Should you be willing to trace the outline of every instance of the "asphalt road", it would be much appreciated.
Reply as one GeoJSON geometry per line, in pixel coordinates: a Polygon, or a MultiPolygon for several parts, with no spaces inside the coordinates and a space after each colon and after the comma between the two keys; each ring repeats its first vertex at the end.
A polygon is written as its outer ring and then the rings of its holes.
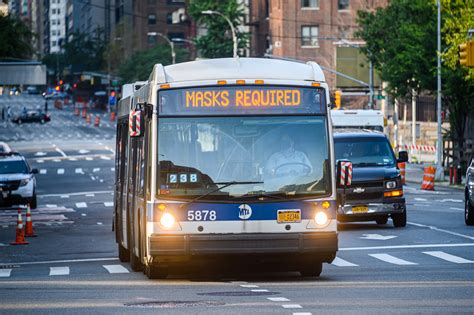
{"type": "MultiPolygon", "coordinates": [[[[381,226],[374,223],[339,224],[339,256],[332,265],[325,265],[320,278],[301,278],[298,273],[237,269],[224,271],[214,266],[190,270],[177,270],[166,280],[149,280],[141,273],[132,272],[127,264],[121,264],[116,258],[116,247],[111,229],[114,174],[114,138],[113,125],[102,115],[104,126],[98,128],[73,115],[72,108],[61,110],[51,109],[53,120],[50,124],[15,126],[5,122],[0,128],[0,141],[6,141],[27,156],[32,167],[38,168],[38,209],[33,211],[34,227],[38,237],[28,239],[29,245],[17,247],[8,245],[14,238],[16,209],[0,209],[0,313],[11,314],[65,313],[74,314],[158,313],[163,314],[307,314],[343,313],[368,314],[392,313],[443,314],[474,313],[474,229],[463,224],[463,191],[440,187],[434,192],[421,191],[417,185],[409,184],[405,188],[408,205],[408,224],[406,228],[395,229],[391,223],[381,226]]],[[[41,99],[19,97],[18,103],[27,103],[33,108],[41,99]]]]}

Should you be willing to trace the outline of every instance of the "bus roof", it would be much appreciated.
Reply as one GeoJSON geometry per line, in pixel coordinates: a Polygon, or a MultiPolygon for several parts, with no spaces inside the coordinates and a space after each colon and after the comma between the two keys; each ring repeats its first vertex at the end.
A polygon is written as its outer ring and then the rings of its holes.
{"type": "Polygon", "coordinates": [[[314,62],[302,63],[284,60],[261,58],[223,58],[219,59],[208,59],[181,63],[164,67],[158,64],[154,68],[149,80],[157,78],[158,83],[170,83],[177,82],[222,79],[280,79],[304,81],[302,80],[312,81],[325,82],[325,77],[319,65],[314,62]]]}

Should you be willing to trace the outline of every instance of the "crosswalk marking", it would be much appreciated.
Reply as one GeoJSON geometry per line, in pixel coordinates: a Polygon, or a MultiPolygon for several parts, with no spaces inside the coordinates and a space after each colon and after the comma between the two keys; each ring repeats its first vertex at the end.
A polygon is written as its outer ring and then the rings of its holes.
{"type": "Polygon", "coordinates": [[[425,254],[442,259],[446,261],[461,264],[470,263],[474,263],[474,261],[469,260],[440,251],[428,251],[426,252],[422,252],[425,254]]]}
{"type": "Polygon", "coordinates": [[[104,202],[104,206],[107,207],[112,207],[114,203],[112,202],[104,202]]]}
{"type": "Polygon", "coordinates": [[[388,263],[399,265],[417,265],[416,263],[410,262],[393,256],[388,254],[369,254],[369,256],[370,256],[388,263]]]}
{"type": "Polygon", "coordinates": [[[95,168],[94,167],[93,172],[99,172],[100,170],[100,168],[95,168]]]}
{"type": "Polygon", "coordinates": [[[126,268],[121,265],[103,265],[103,266],[108,272],[112,274],[119,273],[129,273],[129,272],[126,268]]]}
{"type": "Polygon", "coordinates": [[[47,174],[47,170],[45,169],[40,169],[39,173],[42,174],[47,174]]]}
{"type": "Polygon", "coordinates": [[[75,171],[76,174],[84,174],[83,170],[81,169],[83,168],[76,168],[75,171]]]}
{"type": "Polygon", "coordinates": [[[268,297],[267,299],[274,302],[286,302],[291,301],[287,298],[283,297],[268,297]]]}
{"type": "Polygon", "coordinates": [[[338,257],[336,257],[331,264],[340,267],[354,267],[359,266],[356,264],[352,264],[354,263],[349,262],[338,257]]]}
{"type": "Polygon", "coordinates": [[[57,174],[64,174],[64,169],[63,168],[59,168],[57,171],[57,174]]]}
{"type": "Polygon", "coordinates": [[[77,208],[87,208],[87,203],[85,202],[79,202],[75,204],[77,208]]]}
{"type": "Polygon", "coordinates": [[[69,267],[50,267],[50,271],[49,275],[51,276],[64,275],[69,275],[70,271],[69,267]]]}
{"type": "Polygon", "coordinates": [[[0,269],[0,277],[10,277],[12,269],[0,269]]]}

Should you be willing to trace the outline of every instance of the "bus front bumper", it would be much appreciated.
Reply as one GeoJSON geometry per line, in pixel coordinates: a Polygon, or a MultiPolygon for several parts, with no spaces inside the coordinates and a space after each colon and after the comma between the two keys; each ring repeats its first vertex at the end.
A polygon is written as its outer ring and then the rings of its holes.
{"type": "Polygon", "coordinates": [[[257,255],[267,255],[306,254],[320,258],[322,262],[332,262],[338,249],[338,237],[336,232],[309,232],[307,233],[269,234],[224,234],[202,235],[160,235],[154,234],[150,236],[150,255],[159,261],[174,260],[178,258],[190,258],[198,256],[231,255],[240,255],[244,254],[257,255]]]}

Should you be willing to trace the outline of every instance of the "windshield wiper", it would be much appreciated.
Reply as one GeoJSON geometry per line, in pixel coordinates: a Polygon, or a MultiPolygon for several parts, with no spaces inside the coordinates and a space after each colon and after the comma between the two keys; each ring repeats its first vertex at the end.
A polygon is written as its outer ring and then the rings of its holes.
{"type": "Polygon", "coordinates": [[[218,182],[214,184],[219,185],[224,185],[197,197],[185,203],[180,206],[181,208],[189,204],[196,202],[196,201],[208,196],[223,189],[233,185],[237,185],[258,184],[263,184],[263,182],[261,181],[232,181],[228,182],[218,182]]]}
{"type": "MultiPolygon", "coordinates": [[[[238,199],[243,198],[241,199],[254,198],[259,198],[263,197],[281,200],[286,200],[286,198],[282,196],[275,194],[267,193],[264,191],[257,191],[253,192],[250,192],[240,196],[235,196],[231,199],[238,199]]],[[[277,194],[285,194],[281,192],[280,192],[277,194]]]]}

